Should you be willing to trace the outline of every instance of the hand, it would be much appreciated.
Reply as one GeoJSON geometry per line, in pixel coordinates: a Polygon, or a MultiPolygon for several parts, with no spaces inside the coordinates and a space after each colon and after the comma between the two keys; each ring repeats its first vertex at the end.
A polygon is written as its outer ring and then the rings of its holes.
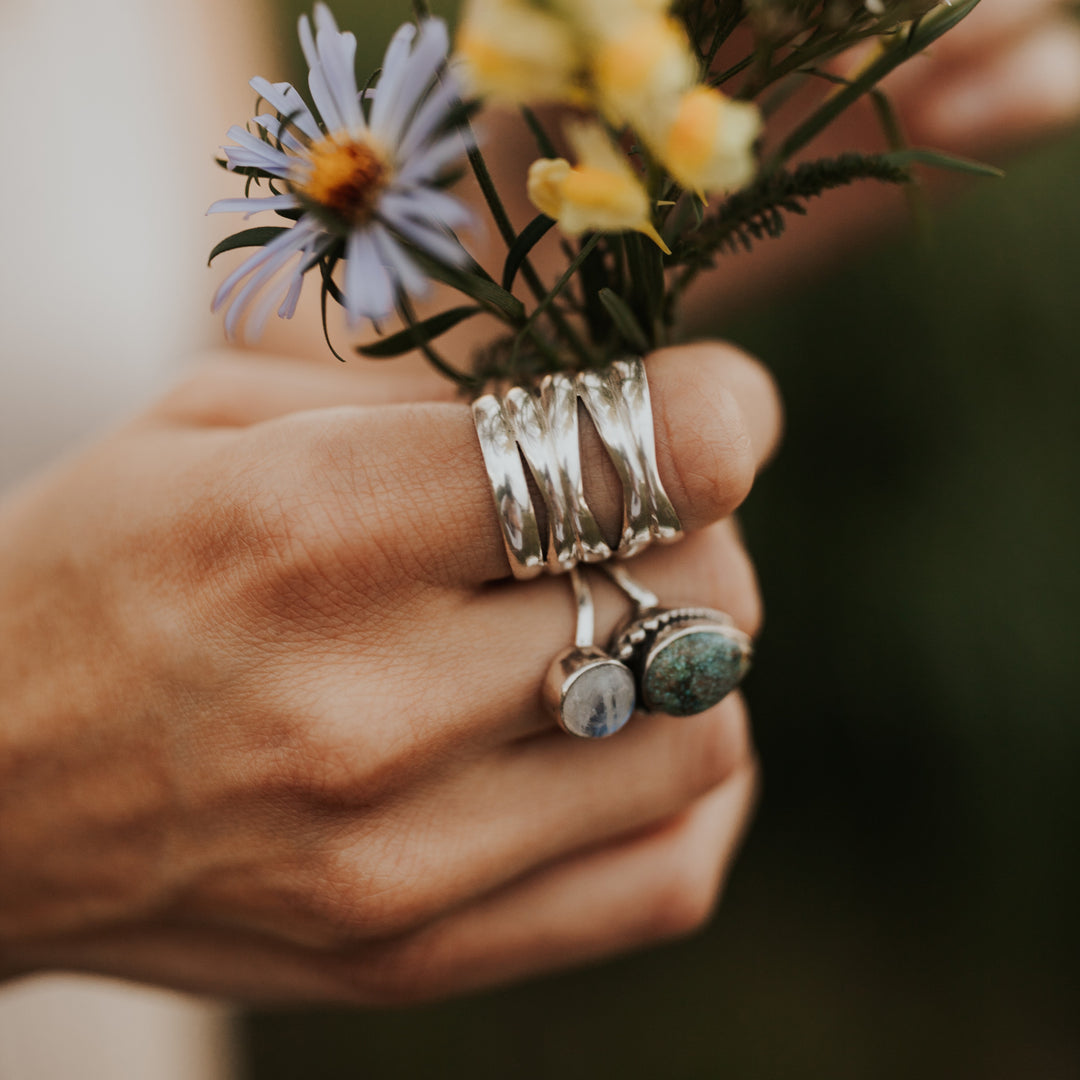
{"type": "MultiPolygon", "coordinates": [[[[756,784],[744,705],[737,694],[694,719],[638,718],[606,744],[583,743],[561,734],[539,707],[538,688],[550,659],[571,641],[574,615],[566,581],[511,582],[468,408],[448,400],[406,405],[413,386],[283,361],[239,359],[215,363],[127,428],[18,492],[0,511],[0,965],[8,975],[52,968],[103,973],[249,999],[338,1000],[371,1004],[421,1000],[495,983],[692,931],[708,917],[745,823],[756,784]]],[[[691,535],[678,547],[651,550],[635,564],[642,580],[667,600],[717,605],[752,633],[761,618],[753,571],[729,517],[777,440],[779,411],[769,377],[732,348],[704,345],[668,350],[650,360],[661,474],[691,535]]],[[[584,452],[595,505],[610,526],[619,498],[592,442],[584,452]]],[[[626,603],[598,583],[598,633],[609,630],[626,603]]]]}
{"type": "MultiPolygon", "coordinates": [[[[883,84],[911,143],[998,162],[1005,152],[1058,130],[1080,117],[1080,23],[1066,11],[1062,0],[982,0],[977,9],[928,51],[903,65],[883,84]]],[[[720,257],[717,269],[701,278],[690,291],[689,300],[703,326],[715,326],[718,311],[737,313],[744,305],[775,296],[777,288],[808,281],[877,238],[909,215],[905,198],[894,187],[865,182],[825,194],[813,202],[806,217],[789,216],[786,234],[778,241],[759,242],[753,253],[720,257]]],[[[831,157],[850,150],[874,151],[886,148],[878,118],[866,100],[854,105],[807,148],[806,158],[831,157]]],[[[829,89],[812,83],[773,124],[776,131],[784,131],[829,89]]],[[[932,196],[940,197],[947,186],[956,187],[955,177],[923,168],[918,177],[932,196]]]]}

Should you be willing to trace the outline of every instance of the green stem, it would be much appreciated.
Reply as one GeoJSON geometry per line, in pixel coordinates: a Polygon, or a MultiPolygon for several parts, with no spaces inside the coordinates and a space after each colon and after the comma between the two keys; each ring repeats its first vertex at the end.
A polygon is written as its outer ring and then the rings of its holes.
{"type": "MultiPolygon", "coordinates": [[[[467,390],[476,390],[480,381],[475,377],[460,372],[438,353],[428,340],[421,339],[417,346],[431,365],[443,375],[467,390]]],[[[415,312],[404,290],[398,290],[397,307],[403,321],[412,329],[417,329],[417,321],[415,312]]]]}
{"type": "MultiPolygon", "coordinates": [[[[594,233],[581,249],[549,292],[541,300],[515,338],[512,354],[512,361],[516,363],[516,359],[523,336],[534,328],[536,321],[552,304],[559,294],[568,284],[582,264],[599,242],[602,234],[594,233]]],[[[592,363],[594,358],[586,349],[583,359],[588,363],[592,363]]]]}
{"type": "MultiPolygon", "coordinates": [[[[470,124],[466,121],[463,125],[469,146],[468,157],[475,177],[502,238],[509,250],[517,240],[517,234],[496,188],[483,155],[478,146],[470,124]]],[[[553,308],[548,315],[558,334],[579,357],[587,363],[592,361],[591,354],[561,312],[553,308]]],[[[527,257],[521,264],[520,272],[539,304],[533,314],[548,309],[544,299],[549,296],[535,268],[527,257]]]]}
{"type": "Polygon", "coordinates": [[[521,115],[535,138],[540,153],[547,158],[555,158],[559,157],[556,147],[532,109],[527,106],[521,106],[521,115]]]}
{"type": "Polygon", "coordinates": [[[871,90],[888,74],[907,60],[923,50],[972,12],[981,0],[960,0],[951,6],[942,4],[913,25],[909,32],[897,35],[893,43],[856,78],[831,97],[789,135],[763,168],[760,175],[766,177],[773,174],[811,141],[853,103],[871,90]]]}

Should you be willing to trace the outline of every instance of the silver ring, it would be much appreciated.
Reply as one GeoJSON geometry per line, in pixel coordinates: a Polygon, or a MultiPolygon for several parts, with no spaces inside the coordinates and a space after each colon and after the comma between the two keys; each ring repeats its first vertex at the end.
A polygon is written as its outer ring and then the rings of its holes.
{"type": "Polygon", "coordinates": [[[736,627],[728,614],[708,608],[693,607],[668,609],[661,606],[657,597],[631,578],[622,567],[611,565],[603,567],[607,574],[635,603],[635,612],[613,634],[608,651],[612,657],[625,663],[634,675],[638,707],[644,711],[677,716],[693,716],[715,706],[742,681],[750,667],[754,651],[750,637],[736,627]]]}
{"type": "Polygon", "coordinates": [[[582,738],[594,739],[607,737],[622,729],[632,716],[636,706],[635,678],[628,665],[593,645],[594,609],[591,591],[582,571],[574,567],[569,574],[574,593],[577,616],[575,644],[558,655],[550,666],[542,691],[544,702],[564,731],[582,738]]]}
{"type": "Polygon", "coordinates": [[[492,487],[498,519],[512,572],[516,579],[526,580],[537,576],[544,569],[544,555],[536,516],[518,449],[514,430],[504,411],[501,399],[493,394],[486,394],[473,402],[472,410],[479,443],[492,487]]]}
{"type": "Polygon", "coordinates": [[[624,503],[622,532],[617,554],[618,558],[629,558],[639,553],[653,541],[671,543],[683,536],[680,520],[663,487],[657,468],[654,430],[649,389],[643,362],[636,359],[615,361],[602,370],[581,372],[577,378],[579,392],[623,485],[624,503]]]}
{"type": "Polygon", "coordinates": [[[565,572],[581,562],[598,562],[611,558],[612,551],[603,538],[598,525],[585,500],[581,463],[576,387],[572,379],[562,373],[544,376],[533,392],[518,386],[511,387],[503,397],[504,408],[519,446],[545,502],[548,521],[547,568],[554,573],[565,572]]]}
{"type": "Polygon", "coordinates": [[[663,488],[656,465],[655,438],[648,385],[641,359],[614,362],[603,369],[571,376],[560,373],[545,376],[532,387],[514,386],[484,395],[472,404],[474,419],[511,568],[516,579],[529,579],[541,572],[563,573],[580,564],[630,557],[654,541],[669,543],[682,536],[680,521],[663,488]],[[577,400],[582,400],[623,486],[623,520],[619,544],[615,551],[606,543],[587,501],[582,473],[577,400]],[[546,547],[542,540],[522,460],[526,463],[544,502],[547,513],[546,547]]]}

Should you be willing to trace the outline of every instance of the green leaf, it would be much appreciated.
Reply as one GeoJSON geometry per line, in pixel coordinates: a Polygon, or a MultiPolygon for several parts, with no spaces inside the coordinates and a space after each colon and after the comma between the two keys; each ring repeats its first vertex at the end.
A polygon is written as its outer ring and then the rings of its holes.
{"type": "Polygon", "coordinates": [[[882,79],[907,60],[921,52],[975,10],[981,0],[957,0],[953,4],[941,3],[926,15],[913,21],[909,30],[900,32],[860,74],[830,97],[789,135],[761,170],[762,176],[769,176],[811,141],[853,103],[874,88],[882,79]]]}
{"type": "Polygon", "coordinates": [[[933,149],[917,148],[911,148],[882,155],[882,159],[902,168],[917,164],[968,174],[992,178],[1001,178],[1005,176],[1005,171],[991,165],[933,149]]]}
{"type": "Polygon", "coordinates": [[[532,249],[555,224],[554,219],[540,213],[521,232],[507,254],[502,275],[502,288],[509,291],[512,287],[518,271],[532,249]]]}
{"type": "Polygon", "coordinates": [[[429,343],[459,324],[486,309],[478,305],[470,305],[453,308],[417,322],[394,334],[368,345],[357,346],[358,353],[370,358],[389,358],[399,356],[429,343]]]}
{"type": "Polygon", "coordinates": [[[480,267],[476,266],[465,269],[454,267],[433,258],[424,251],[411,247],[410,254],[429,277],[448,285],[485,306],[505,321],[518,325],[525,320],[525,311],[523,303],[485,275],[480,267]]]}
{"type": "Polygon", "coordinates": [[[638,321],[623,299],[607,287],[598,292],[599,299],[611,317],[616,328],[626,342],[636,353],[647,353],[650,347],[649,342],[638,321]]]}
{"type": "Polygon", "coordinates": [[[540,121],[532,110],[526,106],[521,106],[521,112],[522,116],[533,135],[537,143],[538,148],[542,156],[549,159],[555,159],[559,157],[557,150],[540,121]]]}
{"type": "Polygon", "coordinates": [[[264,246],[288,229],[284,227],[267,226],[247,229],[232,235],[219,242],[212,250],[208,259],[208,266],[219,255],[225,252],[239,248],[256,247],[264,246]]]}

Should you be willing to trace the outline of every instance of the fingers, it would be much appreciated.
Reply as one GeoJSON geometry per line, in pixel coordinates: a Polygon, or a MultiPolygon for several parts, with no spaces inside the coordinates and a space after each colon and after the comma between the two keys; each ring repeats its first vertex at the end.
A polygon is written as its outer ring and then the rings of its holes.
{"type": "Polygon", "coordinates": [[[484,987],[577,964],[695,932],[708,921],[753,807],[757,771],[749,765],[702,799],[678,819],[650,833],[580,855],[538,873],[394,942],[360,948],[354,958],[343,957],[333,965],[336,977],[348,988],[346,996],[364,1002],[412,1003],[484,987]]]}
{"type": "Polygon", "coordinates": [[[370,940],[404,933],[550,862],[608,843],[681,813],[699,797],[746,766],[752,755],[745,705],[735,693],[711,711],[687,718],[637,716],[618,736],[602,744],[582,743],[556,731],[472,763],[464,761],[421,794],[410,793],[395,812],[390,830],[399,843],[393,866],[371,879],[371,839],[365,830],[350,829],[347,817],[329,825],[313,919],[278,923],[281,935],[308,944],[370,940]]]}
{"type": "MultiPolygon", "coordinates": [[[[508,577],[509,569],[490,488],[469,409],[464,404],[433,404],[361,409],[322,410],[285,418],[251,437],[275,442],[275,449],[251,447],[264,461],[268,453],[286,459],[289,476],[282,484],[301,485],[307,507],[318,501],[321,532],[351,538],[356,552],[379,552],[393,564],[386,572],[400,574],[404,565],[410,574],[439,584],[467,586],[508,577]]],[[[686,529],[698,529],[731,513],[747,494],[759,464],[771,453],[779,434],[780,410],[771,379],[743,354],[722,345],[695,345],[661,351],[649,360],[659,472],[686,529]]],[[[621,515],[622,490],[590,425],[584,425],[582,456],[587,498],[603,527],[615,532],[621,515]]],[[[318,545],[318,535],[303,538],[318,545]]]]}
{"type": "Polygon", "coordinates": [[[185,990],[264,1002],[336,1001],[371,1006],[415,1003],[573,965],[694,932],[708,920],[753,806],[757,771],[750,765],[664,827],[555,864],[416,930],[391,940],[332,950],[310,950],[245,930],[164,924],[37,943],[23,958],[27,968],[76,970],[161,984],[185,990]]]}
{"type": "Polygon", "coordinates": [[[345,405],[372,406],[413,401],[450,401],[456,396],[454,386],[424,363],[402,360],[387,364],[356,358],[350,365],[332,361],[328,356],[320,362],[232,350],[221,350],[203,355],[196,370],[160,402],[153,414],[184,425],[202,427],[243,427],[301,411],[345,405]]]}
{"type": "MultiPolygon", "coordinates": [[[[497,673],[497,686],[472,696],[470,712],[458,722],[469,726],[472,737],[503,742],[552,729],[552,717],[540,706],[539,689],[552,658],[573,642],[576,609],[568,582],[552,577],[524,586],[515,584],[482,593],[454,616],[456,630],[463,640],[479,642],[476,653],[490,672],[497,673]]],[[[762,612],[755,571],[730,519],[689,536],[673,547],[655,547],[629,566],[636,580],[660,596],[665,605],[702,605],[728,612],[742,630],[753,635],[760,627],[762,612]]],[[[629,600],[600,573],[587,571],[596,607],[595,642],[604,646],[615,627],[632,609],[629,600]]],[[[459,679],[465,670],[457,656],[459,679]]]]}
{"type": "Polygon", "coordinates": [[[916,114],[921,138],[973,151],[982,148],[990,132],[999,146],[1018,142],[1073,121],[1080,112],[1080,28],[1074,20],[1063,17],[1041,23],[1010,39],[1008,47],[980,58],[980,63],[968,65],[935,82],[916,114]]]}

